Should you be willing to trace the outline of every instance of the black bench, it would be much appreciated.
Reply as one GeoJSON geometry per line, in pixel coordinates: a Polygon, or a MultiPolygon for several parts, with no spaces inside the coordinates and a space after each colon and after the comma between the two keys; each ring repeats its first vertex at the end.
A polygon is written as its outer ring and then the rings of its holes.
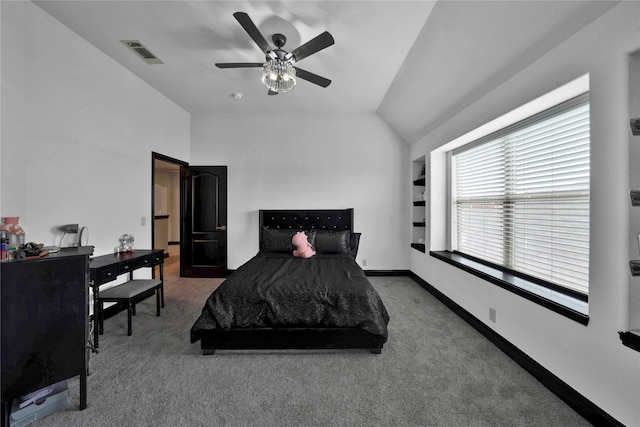
{"type": "Polygon", "coordinates": [[[162,281],[153,279],[134,279],[100,292],[99,295],[99,323],[100,335],[104,330],[103,324],[104,320],[104,303],[109,302],[126,303],[128,320],[128,336],[132,335],[132,315],[135,315],[135,303],[146,297],[144,294],[155,289],[156,296],[157,316],[160,316],[162,281]]]}

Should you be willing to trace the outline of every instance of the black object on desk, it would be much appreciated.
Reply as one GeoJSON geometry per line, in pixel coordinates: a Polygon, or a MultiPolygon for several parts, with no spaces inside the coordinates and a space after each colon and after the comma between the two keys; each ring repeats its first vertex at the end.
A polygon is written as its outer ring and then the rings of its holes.
{"type": "MultiPolygon", "coordinates": [[[[99,302],[100,290],[100,286],[107,283],[115,280],[119,275],[129,273],[129,279],[133,281],[133,271],[140,268],[159,266],[159,280],[163,283],[163,273],[164,251],[160,249],[149,250],[143,249],[137,249],[133,252],[119,253],[114,253],[95,257],[91,260],[90,269],[91,284],[93,292],[93,308],[94,318],[93,345],[96,350],[99,346],[100,320],[102,315],[99,302]]],[[[161,306],[164,307],[164,293],[162,283],[160,289],[161,306]]],[[[155,279],[155,268],[151,276],[155,279]]]]}
{"type": "Polygon", "coordinates": [[[87,407],[87,369],[89,257],[94,252],[91,246],[64,249],[41,258],[22,261],[10,260],[0,263],[1,339],[2,424],[8,427],[12,400],[23,395],[75,376],[80,375],[80,410],[87,407]]]}

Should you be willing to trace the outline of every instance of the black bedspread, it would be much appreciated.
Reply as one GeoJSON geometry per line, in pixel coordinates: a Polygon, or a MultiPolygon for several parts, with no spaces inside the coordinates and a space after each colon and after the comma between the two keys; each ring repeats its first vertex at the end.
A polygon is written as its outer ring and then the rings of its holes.
{"type": "Polygon", "coordinates": [[[250,329],[263,328],[359,328],[386,339],[389,317],[383,302],[351,255],[328,254],[318,255],[308,259],[297,258],[289,254],[260,252],[228,277],[223,284],[210,295],[199,317],[191,329],[191,343],[196,342],[210,330],[250,329]]]}

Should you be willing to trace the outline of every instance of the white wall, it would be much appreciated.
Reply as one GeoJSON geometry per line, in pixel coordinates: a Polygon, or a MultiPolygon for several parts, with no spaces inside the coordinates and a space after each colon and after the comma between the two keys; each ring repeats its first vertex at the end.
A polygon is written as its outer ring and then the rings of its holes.
{"type": "MultiPolygon", "coordinates": [[[[412,250],[410,266],[413,271],[541,364],[619,421],[630,426],[640,426],[640,354],[622,345],[617,332],[629,329],[628,302],[629,286],[640,287],[640,280],[630,277],[628,265],[630,234],[638,235],[640,229],[629,230],[629,173],[628,166],[629,146],[628,55],[640,47],[640,2],[624,2],[502,84],[487,95],[449,118],[411,147],[411,159],[425,155],[429,160],[431,151],[481,125],[586,73],[590,73],[592,133],[592,186],[589,326],[583,326],[425,254],[412,250]],[[497,309],[497,323],[488,322],[489,307],[497,309]]],[[[438,182],[430,180],[432,200],[439,200],[442,189],[438,182]]],[[[431,227],[443,227],[442,215],[430,215],[431,227]]],[[[427,232],[427,246],[431,243],[427,232]]]]}
{"type": "Polygon", "coordinates": [[[409,232],[409,197],[406,191],[407,182],[403,170],[408,161],[408,146],[375,114],[348,115],[265,114],[261,115],[229,114],[225,115],[193,115],[192,122],[191,165],[228,165],[228,208],[229,268],[238,268],[258,251],[258,209],[304,209],[355,208],[355,231],[363,232],[357,260],[361,263],[366,259],[368,264],[363,268],[376,270],[408,268],[409,232]]]}
{"type": "MultiPolygon", "coordinates": [[[[1,118],[0,127],[0,172],[10,170],[16,159],[21,159],[26,157],[25,145],[21,143],[25,138],[25,128],[26,118],[24,94],[25,90],[25,81],[23,67],[24,55],[23,48],[23,35],[21,31],[13,31],[14,26],[23,25],[19,16],[6,12],[0,14],[2,21],[0,28],[0,61],[1,66],[0,103],[1,118]],[[10,16],[11,22],[6,24],[4,23],[10,16]],[[13,141],[12,145],[6,142],[13,141]]],[[[12,216],[4,212],[3,205],[9,205],[17,212],[24,212],[25,205],[24,196],[26,185],[20,174],[9,174],[1,173],[0,178],[0,216],[12,216]]],[[[3,12],[6,7],[0,7],[3,12]]]]}
{"type": "Polygon", "coordinates": [[[130,233],[136,237],[136,247],[151,248],[151,227],[153,216],[151,201],[152,150],[182,160],[189,161],[190,115],[179,107],[30,2],[2,2],[2,75],[1,216],[19,216],[28,229],[27,240],[57,245],[59,236],[52,227],[67,223],[78,223],[89,228],[89,244],[94,245],[96,255],[112,252],[121,234],[130,233]],[[143,216],[147,225],[141,226],[143,216]]]}

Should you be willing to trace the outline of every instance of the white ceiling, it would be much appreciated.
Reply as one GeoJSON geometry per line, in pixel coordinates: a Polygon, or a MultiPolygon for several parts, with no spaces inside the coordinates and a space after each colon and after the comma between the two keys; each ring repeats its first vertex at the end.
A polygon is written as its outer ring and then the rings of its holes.
{"type": "MultiPolygon", "coordinates": [[[[406,142],[413,143],[427,134],[440,124],[482,97],[620,2],[587,0],[507,1],[441,1],[437,3],[377,112],[406,142]]],[[[616,34],[607,34],[608,39],[615,39],[616,34]]],[[[554,84],[568,83],[559,81],[554,84]]]]}
{"type": "Polygon", "coordinates": [[[516,71],[616,4],[612,1],[456,1],[452,0],[372,1],[187,1],[120,1],[106,0],[65,1],[45,0],[33,2],[65,25],[191,113],[254,113],[287,112],[303,113],[336,112],[353,113],[376,112],[408,142],[413,142],[436,121],[499,84],[501,76],[516,71]],[[260,68],[217,69],[215,62],[262,62],[264,55],[231,14],[237,11],[247,12],[268,41],[276,31],[288,37],[285,50],[290,51],[326,30],[333,35],[336,44],[300,61],[300,68],[333,80],[327,89],[299,79],[293,92],[267,97],[267,89],[260,83],[260,68]],[[148,65],[126,48],[119,40],[138,39],[165,64],[148,65]],[[244,95],[239,101],[231,97],[236,91],[244,95]]]}
{"type": "Polygon", "coordinates": [[[191,113],[253,112],[294,111],[298,112],[335,111],[375,111],[427,18],[433,3],[421,1],[285,1],[263,2],[237,1],[35,1],[37,5],[191,113]],[[217,62],[262,62],[265,56],[232,15],[236,11],[247,12],[270,44],[272,34],[279,32],[287,36],[286,51],[292,50],[327,30],[332,34],[337,43],[299,62],[301,68],[332,80],[332,84],[325,89],[300,79],[293,92],[267,97],[267,89],[261,82],[261,69],[218,69],[213,64],[217,62]],[[165,64],[149,66],[122,45],[123,38],[141,40],[165,64]],[[241,101],[234,100],[231,95],[237,91],[244,95],[241,101]]]}

